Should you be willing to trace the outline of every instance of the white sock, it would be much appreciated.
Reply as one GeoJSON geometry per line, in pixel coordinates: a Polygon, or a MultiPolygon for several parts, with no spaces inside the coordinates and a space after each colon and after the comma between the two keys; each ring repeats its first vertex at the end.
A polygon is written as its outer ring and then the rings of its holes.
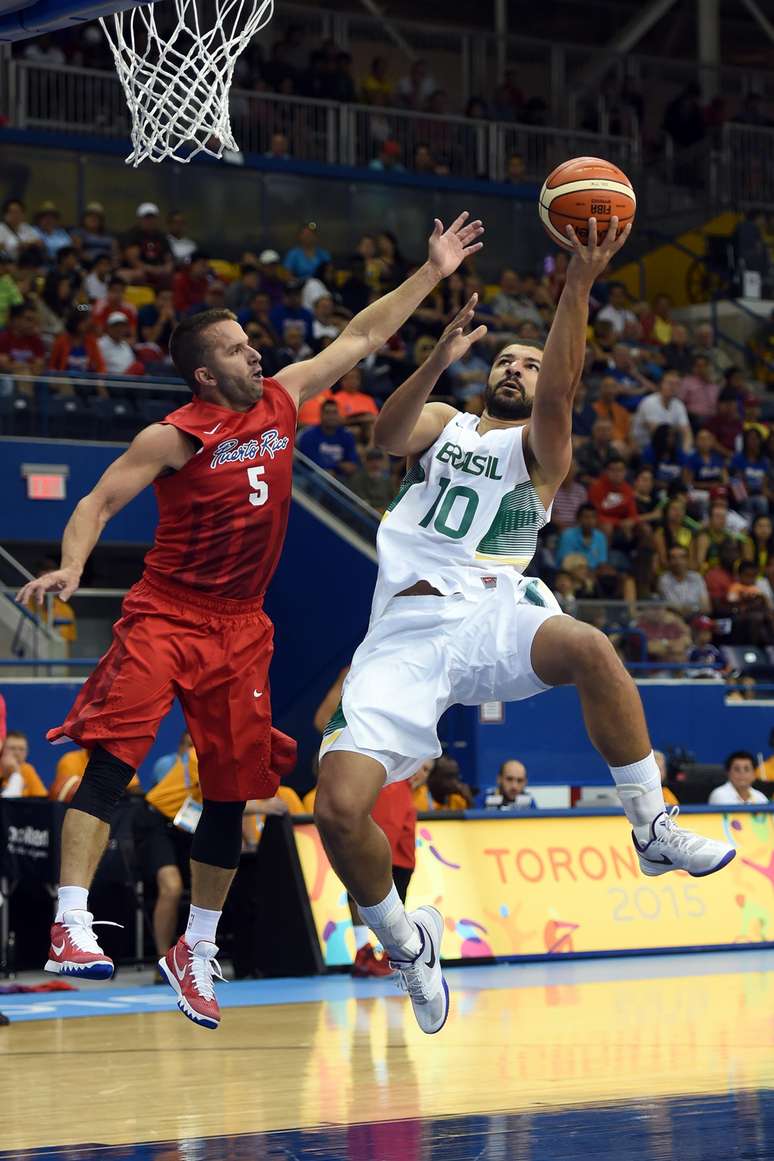
{"type": "Polygon", "coordinates": [[[411,958],[419,954],[421,947],[421,940],[417,929],[408,917],[394,883],[390,892],[381,903],[368,907],[357,904],[362,920],[370,927],[389,956],[399,959],[411,958]]]}
{"type": "Polygon", "coordinates": [[[204,941],[215,944],[216,938],[217,926],[223,911],[208,910],[191,905],[184,940],[191,949],[199,942],[204,941]]]}
{"type": "Polygon", "coordinates": [[[652,750],[646,757],[637,762],[624,766],[610,768],[622,806],[638,841],[646,841],[650,836],[650,827],[654,819],[666,809],[663,797],[659,771],[652,750]]]}
{"type": "Polygon", "coordinates": [[[353,931],[357,950],[360,950],[364,946],[371,943],[371,934],[368,927],[364,925],[353,925],[353,931]]]}
{"type": "Polygon", "coordinates": [[[57,900],[57,909],[55,919],[56,923],[62,922],[64,913],[76,910],[88,911],[88,888],[77,886],[59,886],[57,900]]]}

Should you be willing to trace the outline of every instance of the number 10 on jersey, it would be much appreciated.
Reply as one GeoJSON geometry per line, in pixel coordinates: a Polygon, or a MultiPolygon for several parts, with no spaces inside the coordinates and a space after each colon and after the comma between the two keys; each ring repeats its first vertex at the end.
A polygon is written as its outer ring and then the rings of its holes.
{"type": "Polygon", "coordinates": [[[262,506],[268,501],[268,482],[261,478],[265,472],[265,468],[261,464],[247,469],[248,480],[250,487],[254,490],[249,493],[249,500],[252,506],[258,507],[262,506]]]}

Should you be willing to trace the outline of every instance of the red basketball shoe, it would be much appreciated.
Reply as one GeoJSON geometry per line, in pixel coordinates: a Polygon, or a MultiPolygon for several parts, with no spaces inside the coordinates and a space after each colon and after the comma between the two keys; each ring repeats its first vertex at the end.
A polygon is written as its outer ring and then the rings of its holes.
{"type": "Polygon", "coordinates": [[[394,974],[386,957],[377,958],[372,945],[368,943],[359,948],[352,966],[352,976],[357,977],[381,977],[390,976],[394,974]]]}
{"type": "MultiPolygon", "coordinates": [[[[113,961],[102,951],[92,930],[93,915],[84,909],[64,913],[62,922],[54,923],[51,929],[51,943],[45,971],[72,977],[96,979],[108,979],[112,977],[114,969],[113,961]]],[[[105,924],[109,921],[97,921],[105,924]]]]}
{"type": "Polygon", "coordinates": [[[188,1018],[200,1026],[211,1029],[218,1028],[220,1021],[220,1012],[214,991],[214,979],[224,980],[219,964],[215,957],[218,951],[217,945],[204,941],[199,941],[192,950],[182,937],[159,962],[158,966],[170,985],[178,994],[177,1005],[188,1018]]]}

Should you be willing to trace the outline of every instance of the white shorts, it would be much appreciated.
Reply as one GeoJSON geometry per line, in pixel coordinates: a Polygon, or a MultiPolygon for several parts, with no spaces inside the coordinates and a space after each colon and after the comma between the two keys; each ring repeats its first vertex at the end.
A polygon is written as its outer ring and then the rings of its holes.
{"type": "Polygon", "coordinates": [[[549,618],[564,614],[550,590],[539,580],[506,575],[497,577],[495,585],[473,596],[394,596],[356,651],[342,691],[342,703],[324,731],[319,756],[339,750],[365,754],[384,765],[387,784],[409,778],[424,761],[441,753],[436,727],[441,716],[452,704],[477,705],[492,700],[508,702],[526,699],[549,688],[535,675],[531,662],[531,648],[536,632],[549,618]]]}

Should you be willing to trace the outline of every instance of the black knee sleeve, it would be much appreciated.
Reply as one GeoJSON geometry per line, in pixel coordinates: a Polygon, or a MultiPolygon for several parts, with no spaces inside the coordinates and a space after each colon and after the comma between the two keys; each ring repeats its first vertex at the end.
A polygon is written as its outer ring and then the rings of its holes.
{"type": "Polygon", "coordinates": [[[110,823],[115,807],[135,773],[134,769],[111,754],[101,746],[97,746],[92,751],[81,782],[70,803],[72,807],[97,818],[106,823],[110,823]]]}
{"type": "Polygon", "coordinates": [[[234,869],[238,866],[242,847],[242,818],[246,802],[223,802],[204,799],[202,812],[192,841],[191,858],[195,861],[225,869],[234,869]]]}

